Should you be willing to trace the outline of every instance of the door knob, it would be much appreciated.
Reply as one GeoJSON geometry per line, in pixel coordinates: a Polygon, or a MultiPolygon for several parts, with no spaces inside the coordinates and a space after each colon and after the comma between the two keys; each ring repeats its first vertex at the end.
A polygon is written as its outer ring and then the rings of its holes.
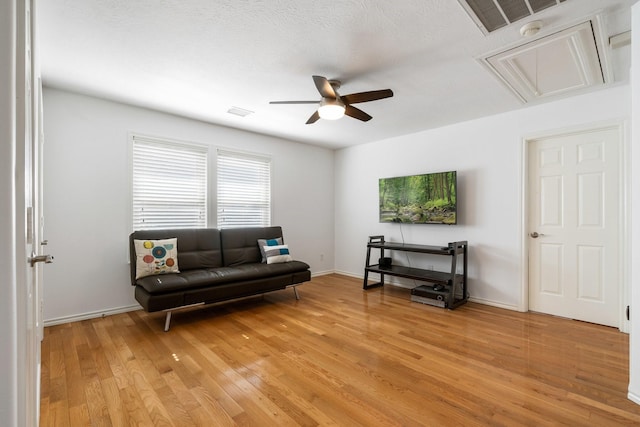
{"type": "Polygon", "coordinates": [[[41,255],[35,256],[35,254],[34,254],[28,259],[32,267],[34,267],[36,263],[41,262],[48,263],[52,263],[54,258],[53,256],[49,255],[41,255]]]}
{"type": "Polygon", "coordinates": [[[530,233],[530,236],[533,238],[537,238],[541,236],[544,236],[544,234],[540,233],[540,234],[534,231],[535,232],[530,233]]]}

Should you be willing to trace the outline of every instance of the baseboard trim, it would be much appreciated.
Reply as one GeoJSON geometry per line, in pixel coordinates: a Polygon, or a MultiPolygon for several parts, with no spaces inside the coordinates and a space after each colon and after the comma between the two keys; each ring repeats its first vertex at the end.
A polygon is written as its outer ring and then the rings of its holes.
{"type": "MultiPolygon", "coordinates": [[[[136,305],[127,306],[104,310],[100,310],[92,312],[82,313],[50,319],[44,321],[44,327],[47,327],[62,324],[91,319],[113,315],[143,309],[140,305],[136,304],[136,305]]],[[[332,274],[335,272],[333,271],[313,272],[311,276],[314,277],[332,274]]]]}
{"type": "Polygon", "coordinates": [[[637,394],[633,392],[629,391],[627,396],[628,398],[628,399],[637,404],[640,405],[640,395],[637,394]]]}
{"type": "Polygon", "coordinates": [[[91,312],[77,314],[44,320],[44,327],[47,327],[62,324],[108,316],[143,309],[140,305],[136,304],[136,305],[127,306],[104,310],[100,310],[91,312]]]}
{"type": "Polygon", "coordinates": [[[315,277],[327,275],[333,274],[336,272],[332,270],[327,270],[325,271],[313,272],[311,273],[311,277],[315,277]]]}
{"type": "Polygon", "coordinates": [[[337,274],[354,278],[359,279],[363,279],[363,276],[344,271],[341,271],[335,270],[334,273],[337,274]]]}
{"type": "MultiPolygon", "coordinates": [[[[485,299],[476,297],[469,297],[469,301],[481,304],[514,311],[520,311],[517,305],[512,305],[485,299]]],[[[407,279],[403,279],[397,280],[398,278],[391,276],[386,276],[384,281],[388,284],[406,289],[410,289],[414,287],[414,281],[407,279]]],[[[364,280],[364,276],[348,272],[341,271],[337,271],[334,273],[354,278],[364,280]]]]}
{"type": "MultiPolygon", "coordinates": [[[[139,304],[121,307],[110,309],[77,314],[50,319],[44,321],[44,327],[91,319],[113,315],[143,309],[139,304]]],[[[515,311],[519,311],[517,306],[484,299],[470,296],[469,301],[481,304],[515,311]]],[[[328,270],[326,271],[315,272],[310,275],[315,277],[333,274],[337,274],[363,280],[363,276],[344,271],[328,270]]],[[[412,287],[400,282],[391,281],[389,284],[405,288],[410,288],[412,287]]],[[[640,397],[629,392],[629,398],[640,405],[640,397]]]]}
{"type": "Polygon", "coordinates": [[[520,311],[517,305],[512,305],[498,302],[481,298],[475,297],[469,297],[468,301],[481,304],[495,307],[509,310],[514,311],[520,311]]]}

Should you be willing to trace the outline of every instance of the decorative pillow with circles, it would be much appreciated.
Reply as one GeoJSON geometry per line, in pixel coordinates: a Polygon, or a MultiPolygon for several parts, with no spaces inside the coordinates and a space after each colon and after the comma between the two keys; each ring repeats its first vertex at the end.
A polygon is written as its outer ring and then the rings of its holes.
{"type": "Polygon", "coordinates": [[[151,275],[170,273],[179,273],[177,257],[177,238],[159,240],[134,240],[134,244],[136,253],[136,279],[151,275]]]}

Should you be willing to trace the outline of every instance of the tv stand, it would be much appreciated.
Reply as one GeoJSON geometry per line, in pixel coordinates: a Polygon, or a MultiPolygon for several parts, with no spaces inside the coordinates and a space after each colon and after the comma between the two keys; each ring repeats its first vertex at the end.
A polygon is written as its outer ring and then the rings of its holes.
{"type": "Polygon", "coordinates": [[[385,275],[400,277],[427,283],[412,289],[412,300],[423,302],[443,307],[453,309],[466,302],[468,298],[467,285],[467,241],[450,242],[445,246],[437,246],[410,244],[390,242],[385,242],[384,236],[369,236],[366,259],[363,288],[366,290],[384,285],[384,279],[385,275]],[[383,262],[371,265],[371,249],[380,249],[380,260],[385,259],[385,250],[392,251],[401,251],[419,253],[429,255],[446,256],[450,257],[450,271],[436,271],[391,264],[387,265],[383,262]],[[368,273],[376,273],[380,275],[380,282],[368,284],[368,273]],[[462,273],[457,273],[458,257],[462,257],[462,273]]]}

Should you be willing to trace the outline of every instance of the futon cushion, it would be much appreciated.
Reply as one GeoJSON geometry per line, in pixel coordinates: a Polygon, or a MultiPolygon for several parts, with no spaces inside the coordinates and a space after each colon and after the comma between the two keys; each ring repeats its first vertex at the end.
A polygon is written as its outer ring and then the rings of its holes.
{"type": "Polygon", "coordinates": [[[223,267],[182,271],[180,274],[170,274],[158,276],[149,276],[136,280],[136,284],[143,287],[150,294],[159,294],[177,291],[219,286],[223,284],[236,283],[289,275],[294,276],[301,273],[308,273],[309,265],[299,260],[285,263],[271,264],[256,263],[239,265],[232,267],[223,267]]]}
{"type": "Polygon", "coordinates": [[[235,266],[250,263],[261,263],[261,252],[257,243],[258,239],[276,239],[283,236],[281,227],[276,226],[270,227],[229,228],[220,230],[220,238],[224,264],[226,266],[235,266]]]}

